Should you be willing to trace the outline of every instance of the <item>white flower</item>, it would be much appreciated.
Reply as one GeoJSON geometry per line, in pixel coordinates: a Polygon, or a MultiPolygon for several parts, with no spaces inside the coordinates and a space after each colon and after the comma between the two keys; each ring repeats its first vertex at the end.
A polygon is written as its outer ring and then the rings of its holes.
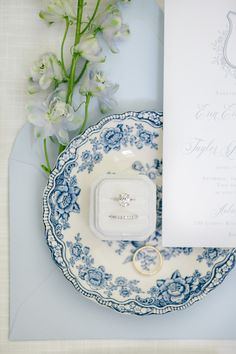
{"type": "MultiPolygon", "coordinates": [[[[128,25],[124,24],[121,13],[117,6],[118,0],[112,0],[108,1],[104,0],[100,3],[97,14],[91,26],[91,30],[102,33],[104,39],[108,46],[112,52],[117,53],[118,49],[116,45],[116,42],[121,39],[125,38],[129,35],[130,31],[128,25]]],[[[87,16],[87,22],[91,16],[92,11],[91,10],[91,4],[86,6],[87,15],[86,13],[85,19],[87,16]]],[[[121,2],[127,2],[126,0],[121,2]]]]}
{"type": "Polygon", "coordinates": [[[74,0],[50,0],[46,2],[45,6],[45,10],[40,11],[39,16],[49,24],[53,24],[52,23],[64,21],[65,18],[68,17],[70,21],[74,22],[76,19],[76,5],[75,7],[76,1],[74,0]]]}
{"type": "Polygon", "coordinates": [[[55,84],[59,82],[63,79],[62,71],[60,63],[57,58],[53,53],[46,53],[39,58],[33,65],[31,71],[31,76],[29,82],[29,90],[28,88],[29,93],[35,93],[41,90],[46,90],[49,88],[54,88],[55,84]]]}
{"type": "Polygon", "coordinates": [[[122,17],[119,9],[115,7],[112,7],[109,12],[105,14],[105,16],[101,19],[100,26],[100,30],[103,34],[103,37],[108,46],[113,53],[117,53],[119,51],[116,45],[117,40],[123,39],[127,37],[130,33],[130,31],[128,25],[124,24],[123,23],[122,17]]]}
{"type": "Polygon", "coordinates": [[[34,133],[37,138],[56,137],[59,143],[66,146],[69,142],[69,132],[76,130],[80,127],[82,123],[80,119],[75,113],[73,107],[65,102],[66,94],[64,87],[63,88],[59,88],[50,95],[45,101],[40,98],[28,107],[29,114],[28,117],[29,122],[34,125],[34,133]]]}
{"type": "Polygon", "coordinates": [[[99,44],[97,38],[92,34],[87,34],[83,36],[82,37],[79,44],[74,47],[74,51],[80,55],[82,57],[91,62],[103,62],[105,61],[105,57],[100,53],[102,53],[102,49],[99,44]]]}
{"type": "Polygon", "coordinates": [[[116,102],[113,96],[119,88],[119,85],[113,84],[105,78],[103,71],[98,71],[91,67],[87,71],[81,84],[80,89],[80,94],[84,96],[89,95],[98,98],[99,107],[102,113],[106,113],[110,111],[113,107],[116,102]]]}

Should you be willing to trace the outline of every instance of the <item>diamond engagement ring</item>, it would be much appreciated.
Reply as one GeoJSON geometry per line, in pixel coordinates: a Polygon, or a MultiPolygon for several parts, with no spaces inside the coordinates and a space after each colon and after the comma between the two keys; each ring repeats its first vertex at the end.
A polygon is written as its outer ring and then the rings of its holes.
{"type": "Polygon", "coordinates": [[[121,207],[125,207],[129,206],[131,202],[135,200],[134,198],[130,198],[132,197],[127,193],[121,193],[118,198],[114,198],[114,200],[118,201],[121,207]]]}
{"type": "Polygon", "coordinates": [[[109,215],[109,218],[119,220],[134,220],[138,218],[138,215],[136,214],[132,214],[134,215],[109,215]]]}

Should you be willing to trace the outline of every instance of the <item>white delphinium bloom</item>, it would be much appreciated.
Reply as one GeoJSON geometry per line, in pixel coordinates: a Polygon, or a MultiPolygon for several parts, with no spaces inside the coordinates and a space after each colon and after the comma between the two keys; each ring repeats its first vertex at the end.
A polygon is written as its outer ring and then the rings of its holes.
{"type": "Polygon", "coordinates": [[[119,51],[116,44],[118,40],[120,40],[126,38],[130,33],[130,31],[128,25],[124,24],[122,18],[121,14],[119,9],[115,7],[112,7],[110,11],[106,14],[103,15],[105,16],[101,19],[100,28],[101,33],[102,31],[103,37],[104,39],[110,49],[113,53],[117,53],[119,51]]]}
{"type": "MultiPolygon", "coordinates": [[[[92,31],[102,33],[103,37],[109,48],[114,54],[118,52],[117,44],[116,46],[117,41],[126,38],[130,33],[129,26],[123,23],[122,16],[120,10],[116,5],[118,1],[111,1],[103,0],[101,2],[96,15],[90,29],[92,31]]],[[[91,9],[88,8],[87,11],[88,11],[87,18],[89,19],[91,15],[91,9]]]]}
{"type": "Polygon", "coordinates": [[[74,51],[80,55],[82,57],[91,62],[104,62],[105,58],[102,54],[102,49],[98,42],[98,41],[95,35],[91,34],[87,34],[83,36],[82,37],[79,43],[79,44],[74,47],[74,51]]]}
{"type": "Polygon", "coordinates": [[[76,1],[74,0],[47,0],[45,3],[45,10],[40,11],[39,16],[49,24],[52,24],[56,22],[60,22],[65,20],[65,18],[68,18],[71,22],[75,22],[76,18],[76,1]]]}
{"type": "Polygon", "coordinates": [[[41,56],[33,65],[31,69],[31,76],[29,80],[29,86],[28,90],[30,94],[35,93],[41,90],[46,90],[50,88],[54,88],[56,84],[57,84],[63,80],[63,76],[61,67],[60,63],[57,58],[53,53],[46,53],[41,56]]]}
{"type": "Polygon", "coordinates": [[[113,96],[119,88],[120,85],[114,84],[107,80],[102,71],[97,71],[94,67],[90,67],[87,71],[81,83],[80,90],[80,94],[84,96],[89,95],[98,98],[99,107],[102,113],[108,113],[113,107],[116,102],[113,96]]]}
{"type": "MultiPolygon", "coordinates": [[[[95,33],[99,32],[103,34],[103,37],[108,46],[113,53],[117,53],[118,49],[116,45],[116,42],[121,39],[125,38],[129,35],[130,31],[128,25],[124,24],[121,13],[117,5],[120,2],[129,2],[129,0],[101,0],[98,7],[96,15],[90,26],[90,31],[95,33]]],[[[91,0],[86,3],[84,10],[84,22],[88,23],[92,16],[94,9],[96,5],[97,1],[91,0]]]]}
{"type": "Polygon", "coordinates": [[[69,132],[77,130],[81,125],[81,120],[75,112],[72,106],[66,103],[66,91],[64,85],[61,86],[44,100],[39,95],[37,101],[35,100],[28,108],[29,113],[28,118],[29,122],[34,125],[34,129],[35,137],[38,138],[56,137],[59,143],[66,146],[69,142],[69,132]]]}

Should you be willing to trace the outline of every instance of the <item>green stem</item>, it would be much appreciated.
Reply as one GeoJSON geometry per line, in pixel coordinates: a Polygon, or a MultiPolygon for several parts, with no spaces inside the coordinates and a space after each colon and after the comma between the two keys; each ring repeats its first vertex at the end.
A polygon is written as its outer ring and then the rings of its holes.
{"type": "Polygon", "coordinates": [[[86,70],[87,66],[89,62],[88,60],[87,60],[84,65],[77,79],[76,79],[74,84],[76,85],[80,81],[86,70]]]}
{"type": "Polygon", "coordinates": [[[71,105],[73,96],[73,92],[75,76],[77,62],[79,58],[79,54],[77,53],[75,54],[74,54],[72,59],[71,68],[68,84],[68,86],[66,102],[71,105]]]}
{"type": "Polygon", "coordinates": [[[89,21],[83,30],[82,29],[81,35],[85,33],[88,28],[89,28],[95,17],[97,13],[101,0],[97,0],[97,2],[92,16],[91,17],[89,21]]]}
{"type": "Polygon", "coordinates": [[[83,12],[84,0],[78,0],[77,7],[77,19],[76,26],[75,41],[75,45],[76,45],[80,42],[81,32],[81,25],[83,12]]]}
{"type": "Polygon", "coordinates": [[[65,25],[65,30],[61,46],[61,59],[62,69],[64,73],[65,77],[68,77],[65,65],[64,58],[64,46],[65,42],[68,32],[70,24],[69,18],[67,17],[65,17],[66,27],[65,25]]]}
{"type": "MultiPolygon", "coordinates": [[[[69,78],[68,84],[68,88],[66,102],[70,104],[72,103],[73,92],[74,86],[76,68],[77,62],[79,58],[79,54],[75,52],[72,56],[71,68],[69,78]]],[[[76,46],[80,41],[81,33],[80,35],[82,17],[83,13],[84,0],[78,0],[77,5],[77,13],[76,30],[75,35],[74,46],[76,46]]]]}
{"type": "Polygon", "coordinates": [[[88,93],[86,96],[85,109],[85,115],[83,123],[79,132],[79,134],[82,134],[84,132],[86,125],[88,117],[88,108],[91,97],[91,94],[88,93]]]}
{"type": "MultiPolygon", "coordinates": [[[[70,104],[71,106],[72,102],[74,85],[75,85],[75,75],[77,62],[79,58],[80,57],[78,53],[73,53],[72,57],[71,66],[70,72],[68,80],[68,87],[67,92],[66,103],[70,104]]],[[[77,13],[76,28],[75,35],[74,46],[78,44],[79,44],[81,35],[81,25],[83,12],[84,0],[77,0],[77,13]]],[[[59,153],[60,153],[65,149],[65,145],[59,144],[59,153]]]]}
{"type": "Polygon", "coordinates": [[[47,146],[47,142],[46,138],[44,138],[44,142],[43,143],[44,147],[44,151],[46,163],[46,168],[47,166],[48,173],[51,173],[51,168],[48,155],[47,146]]]}

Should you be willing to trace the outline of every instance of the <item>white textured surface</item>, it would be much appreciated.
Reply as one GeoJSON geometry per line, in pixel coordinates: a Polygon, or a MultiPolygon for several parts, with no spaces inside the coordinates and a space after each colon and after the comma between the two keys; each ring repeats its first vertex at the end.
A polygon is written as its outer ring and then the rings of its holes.
{"type": "Polygon", "coordinates": [[[17,132],[24,122],[25,102],[26,102],[25,87],[28,70],[33,58],[40,54],[45,46],[45,37],[52,48],[57,44],[53,41],[53,34],[45,36],[40,22],[35,15],[40,6],[41,0],[0,0],[0,7],[0,154],[1,158],[0,179],[0,213],[1,217],[0,238],[0,348],[0,354],[16,353],[20,354],[59,353],[77,354],[84,353],[92,354],[107,353],[137,353],[176,353],[229,354],[236,352],[236,342],[195,342],[191,341],[185,342],[180,341],[176,342],[156,341],[141,342],[125,341],[89,341],[19,342],[8,342],[8,298],[9,290],[8,267],[8,202],[7,185],[8,181],[7,164],[11,147],[17,132]]]}

